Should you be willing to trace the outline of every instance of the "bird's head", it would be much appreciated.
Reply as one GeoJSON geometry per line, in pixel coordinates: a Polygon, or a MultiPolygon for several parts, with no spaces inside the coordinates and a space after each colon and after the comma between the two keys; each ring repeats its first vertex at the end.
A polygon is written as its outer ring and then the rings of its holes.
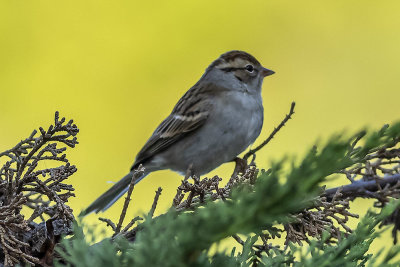
{"type": "Polygon", "coordinates": [[[251,91],[261,91],[262,80],[267,76],[274,74],[275,72],[269,69],[263,67],[257,59],[251,55],[243,51],[234,50],[224,53],[207,68],[204,78],[207,78],[220,85],[227,86],[233,88],[240,87],[244,87],[251,91]]]}

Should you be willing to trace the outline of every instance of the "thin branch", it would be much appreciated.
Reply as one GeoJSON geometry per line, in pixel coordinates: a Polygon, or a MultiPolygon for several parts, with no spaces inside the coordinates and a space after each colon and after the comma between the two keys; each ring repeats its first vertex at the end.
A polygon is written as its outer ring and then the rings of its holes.
{"type": "Polygon", "coordinates": [[[162,189],[163,188],[159,187],[154,198],[152,206],[149,212],[149,217],[153,217],[154,213],[155,210],[158,203],[159,196],[161,195],[162,189]]]}
{"type": "Polygon", "coordinates": [[[107,225],[107,226],[111,227],[114,232],[116,231],[116,227],[114,223],[109,219],[101,217],[97,218],[101,221],[106,223],[107,225]]]}
{"type": "Polygon", "coordinates": [[[137,221],[143,220],[144,219],[138,216],[135,217],[135,218],[130,221],[130,224],[129,222],[122,231],[124,233],[128,231],[137,221]]]}
{"type": "Polygon", "coordinates": [[[244,246],[245,243],[244,242],[239,236],[235,234],[236,235],[232,235],[232,239],[233,237],[240,245],[244,246]]]}
{"type": "Polygon", "coordinates": [[[292,102],[291,105],[289,113],[288,113],[279,125],[275,128],[267,139],[261,144],[254,149],[250,149],[244,156],[243,159],[246,160],[251,156],[253,155],[261,149],[271,141],[279,130],[284,126],[289,119],[291,119],[291,116],[294,114],[295,102],[292,102]]]}
{"type": "Polygon", "coordinates": [[[120,232],[124,219],[125,218],[127,209],[129,205],[131,195],[134,188],[135,182],[144,172],[144,169],[142,165],[140,165],[137,170],[134,171],[132,177],[128,190],[127,195],[125,199],[124,205],[120,216],[119,221],[116,228],[114,235],[118,234],[120,232]]]}
{"type": "Polygon", "coordinates": [[[368,198],[372,195],[366,194],[366,191],[371,192],[378,192],[382,188],[386,187],[387,185],[391,186],[395,186],[396,184],[400,182],[400,174],[395,174],[397,175],[388,176],[381,179],[374,180],[368,181],[362,181],[358,180],[353,183],[343,186],[332,188],[325,190],[321,196],[326,197],[327,201],[331,201],[338,190],[341,189],[342,199],[348,198],[352,198],[361,197],[368,198]]]}

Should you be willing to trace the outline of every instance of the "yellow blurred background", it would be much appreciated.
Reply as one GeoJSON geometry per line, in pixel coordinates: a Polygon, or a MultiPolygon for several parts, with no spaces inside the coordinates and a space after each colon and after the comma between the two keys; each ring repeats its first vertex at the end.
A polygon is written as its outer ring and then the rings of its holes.
{"type": "MultiPolygon", "coordinates": [[[[250,1],[225,0],[181,1],[0,1],[0,151],[7,149],[29,135],[32,129],[51,124],[56,110],[68,119],[73,118],[80,129],[77,148],[68,152],[71,163],[77,165],[78,171],[71,179],[78,196],[69,202],[77,214],[110,186],[106,181],[116,181],[127,173],[137,153],[155,128],[169,113],[178,99],[198,80],[207,66],[222,53],[234,49],[244,50],[254,55],[265,66],[274,70],[276,74],[266,79],[263,89],[265,112],[264,128],[257,143],[265,139],[288,111],[292,100],[297,102],[296,115],[257,158],[258,166],[267,168],[270,161],[286,154],[302,154],[319,138],[324,138],[343,129],[353,131],[365,126],[377,127],[400,119],[399,103],[400,97],[400,2],[396,0],[376,1],[315,0],[289,1],[254,0],[250,1]]],[[[157,213],[164,212],[170,205],[181,177],[169,171],[161,171],[150,175],[136,186],[128,215],[136,215],[149,210],[156,190],[160,185],[163,189],[157,213]]],[[[122,200],[102,215],[116,220],[122,207],[122,200]]],[[[234,164],[226,164],[212,173],[228,177],[234,164]]],[[[356,202],[354,210],[364,212],[370,202],[356,202]]],[[[98,224],[97,215],[90,215],[87,220],[91,224],[98,224]]]]}

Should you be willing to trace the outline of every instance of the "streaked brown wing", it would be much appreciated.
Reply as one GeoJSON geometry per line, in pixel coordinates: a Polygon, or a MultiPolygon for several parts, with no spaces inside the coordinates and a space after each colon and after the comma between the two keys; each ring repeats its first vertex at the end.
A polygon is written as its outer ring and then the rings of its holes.
{"type": "Polygon", "coordinates": [[[210,99],[203,97],[205,92],[200,92],[200,88],[194,87],[184,95],[177,104],[172,112],[157,128],[138,154],[132,169],[149,159],[158,153],[166,149],[189,133],[202,126],[208,117],[211,108],[210,99]],[[186,101],[190,98],[190,102],[186,101]]]}

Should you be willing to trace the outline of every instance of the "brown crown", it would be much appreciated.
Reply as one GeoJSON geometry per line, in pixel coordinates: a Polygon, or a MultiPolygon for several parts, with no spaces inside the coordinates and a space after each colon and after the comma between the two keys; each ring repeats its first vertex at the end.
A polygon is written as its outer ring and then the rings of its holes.
{"type": "Polygon", "coordinates": [[[230,51],[223,54],[209,66],[207,70],[209,70],[220,65],[228,63],[233,62],[239,58],[249,62],[250,63],[254,64],[256,66],[261,66],[261,65],[256,58],[249,54],[243,51],[235,50],[231,51],[230,51]]]}
{"type": "Polygon", "coordinates": [[[256,65],[261,65],[256,58],[249,54],[243,51],[235,50],[224,53],[220,57],[220,59],[222,59],[227,62],[233,61],[238,58],[241,58],[247,61],[256,65]]]}

